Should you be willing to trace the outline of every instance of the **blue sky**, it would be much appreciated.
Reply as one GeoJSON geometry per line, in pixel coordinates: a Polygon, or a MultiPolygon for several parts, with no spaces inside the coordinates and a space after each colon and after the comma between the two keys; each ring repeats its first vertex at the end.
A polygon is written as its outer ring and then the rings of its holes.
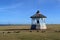
{"type": "Polygon", "coordinates": [[[31,22],[30,16],[31,16],[36,13],[37,10],[41,10],[40,11],[43,15],[47,16],[46,21],[46,23],[51,24],[60,24],[60,0],[0,0],[0,24],[30,24],[31,22]]]}

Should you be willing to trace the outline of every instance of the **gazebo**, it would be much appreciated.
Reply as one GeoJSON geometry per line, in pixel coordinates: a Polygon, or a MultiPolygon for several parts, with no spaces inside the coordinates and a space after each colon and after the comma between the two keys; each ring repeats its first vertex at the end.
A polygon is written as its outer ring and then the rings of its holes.
{"type": "Polygon", "coordinates": [[[38,30],[43,29],[47,29],[45,21],[45,17],[46,19],[47,17],[43,15],[39,12],[39,9],[36,13],[36,14],[33,15],[29,18],[33,19],[31,21],[31,28],[32,30],[36,30],[37,29],[38,30]]]}

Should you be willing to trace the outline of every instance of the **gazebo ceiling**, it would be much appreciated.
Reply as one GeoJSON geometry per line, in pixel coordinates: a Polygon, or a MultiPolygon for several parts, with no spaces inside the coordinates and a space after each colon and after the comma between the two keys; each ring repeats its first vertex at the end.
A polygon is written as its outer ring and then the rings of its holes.
{"type": "Polygon", "coordinates": [[[39,10],[36,12],[37,13],[30,17],[31,18],[47,18],[47,17],[41,14],[40,14],[39,10]]]}

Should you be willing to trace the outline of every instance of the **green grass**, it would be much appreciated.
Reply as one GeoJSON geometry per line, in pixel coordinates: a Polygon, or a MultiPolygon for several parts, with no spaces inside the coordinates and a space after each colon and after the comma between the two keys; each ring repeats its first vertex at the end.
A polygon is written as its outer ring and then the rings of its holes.
{"type": "MultiPolygon", "coordinates": [[[[0,27],[0,40],[60,40],[60,32],[55,32],[56,30],[60,30],[60,25],[47,25],[48,29],[46,30],[46,32],[42,32],[39,30],[39,32],[37,32],[37,30],[32,30],[32,32],[30,32],[30,30],[28,30],[26,31],[26,30],[20,30],[20,32],[19,33],[14,32],[13,30],[12,31],[8,31],[12,33],[7,33],[7,31],[1,31],[6,29],[23,29],[26,28],[27,29],[31,28],[27,26],[21,26],[21,27],[20,26],[5,26],[5,27],[0,27]],[[4,35],[3,32],[5,32],[4,35]]],[[[15,31],[16,31],[16,30],[15,31]]],[[[17,30],[18,31],[18,30],[17,30]]]]}

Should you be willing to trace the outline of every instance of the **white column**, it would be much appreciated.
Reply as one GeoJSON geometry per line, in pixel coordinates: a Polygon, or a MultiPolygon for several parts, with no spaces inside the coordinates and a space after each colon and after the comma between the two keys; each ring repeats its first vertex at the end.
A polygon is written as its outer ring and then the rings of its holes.
{"type": "MultiPolygon", "coordinates": [[[[39,23],[36,23],[36,29],[40,29],[40,20],[39,23]]],[[[37,18],[36,21],[41,19],[39,18],[37,18]]]]}
{"type": "Polygon", "coordinates": [[[42,23],[40,29],[47,29],[45,22],[45,18],[40,19],[42,20],[42,23]]]}
{"type": "Polygon", "coordinates": [[[35,18],[34,20],[32,17],[31,24],[35,24],[35,18]]]}
{"type": "Polygon", "coordinates": [[[40,18],[40,29],[42,29],[42,18],[40,18]]]}

